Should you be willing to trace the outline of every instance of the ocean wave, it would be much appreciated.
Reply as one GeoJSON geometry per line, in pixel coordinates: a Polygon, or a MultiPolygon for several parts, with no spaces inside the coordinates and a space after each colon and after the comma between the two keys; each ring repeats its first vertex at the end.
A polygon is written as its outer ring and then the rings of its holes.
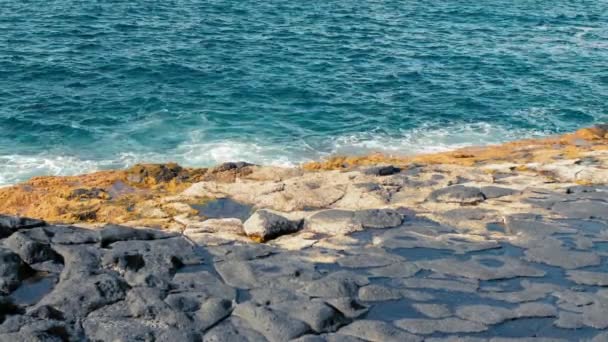
{"type": "Polygon", "coordinates": [[[66,155],[0,155],[0,186],[5,186],[27,180],[33,176],[48,175],[74,175],[109,169],[127,168],[137,163],[145,162],[150,163],[177,162],[185,166],[199,167],[210,166],[229,161],[246,161],[262,165],[285,166],[293,166],[307,161],[318,160],[331,155],[358,155],[379,152],[395,155],[406,155],[420,153],[442,152],[468,146],[494,144],[522,138],[544,136],[545,132],[496,126],[485,123],[477,123],[441,128],[425,126],[404,132],[400,135],[389,135],[370,132],[339,136],[333,139],[323,138],[323,142],[297,141],[289,143],[265,143],[261,141],[222,141],[210,142],[200,141],[201,136],[195,135],[187,142],[168,152],[150,153],[125,152],[117,154],[115,158],[95,160],[66,155]]]}

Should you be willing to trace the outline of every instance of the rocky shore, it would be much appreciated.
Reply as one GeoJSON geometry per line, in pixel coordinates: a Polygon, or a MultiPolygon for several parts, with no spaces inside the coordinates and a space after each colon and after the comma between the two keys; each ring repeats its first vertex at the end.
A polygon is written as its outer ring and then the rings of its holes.
{"type": "Polygon", "coordinates": [[[175,164],[139,165],[132,168],[70,177],[39,177],[0,191],[0,341],[496,341],[608,341],[608,126],[598,126],[566,135],[435,154],[406,157],[376,155],[361,157],[338,157],[293,168],[264,167],[240,162],[199,169],[183,168],[175,164]]]}

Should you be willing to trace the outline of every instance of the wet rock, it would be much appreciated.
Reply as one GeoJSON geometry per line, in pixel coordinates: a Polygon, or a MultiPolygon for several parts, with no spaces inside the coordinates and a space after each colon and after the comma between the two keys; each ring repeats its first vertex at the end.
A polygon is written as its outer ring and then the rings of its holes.
{"type": "Polygon", "coordinates": [[[10,235],[16,231],[22,229],[28,229],[43,226],[47,224],[41,220],[14,216],[0,215],[0,238],[4,238],[10,235]]]}
{"type": "Polygon", "coordinates": [[[31,274],[33,273],[29,266],[23,262],[19,255],[4,247],[0,247],[0,294],[4,293],[6,294],[18,287],[21,281],[31,274]]]}
{"type": "Polygon", "coordinates": [[[422,341],[422,338],[399,329],[389,323],[373,320],[358,320],[339,330],[340,334],[353,336],[364,340],[381,342],[388,341],[414,342],[422,341]]]}
{"type": "Polygon", "coordinates": [[[453,317],[438,319],[402,319],[395,322],[395,325],[400,328],[415,334],[421,334],[425,335],[437,333],[437,332],[444,333],[474,333],[484,331],[488,329],[488,327],[482,323],[474,322],[453,317]]]}
{"type": "Polygon", "coordinates": [[[289,219],[277,212],[266,209],[259,209],[244,223],[244,229],[247,235],[253,239],[260,241],[266,241],[282,235],[294,233],[298,231],[302,228],[302,221],[295,221],[289,219]]]}
{"type": "Polygon", "coordinates": [[[49,244],[42,243],[35,240],[20,232],[19,232],[13,234],[4,241],[4,245],[19,255],[26,263],[30,264],[43,262],[51,260],[52,261],[60,261],[61,257],[53,250],[49,244]]]}
{"type": "Polygon", "coordinates": [[[270,342],[275,342],[287,341],[301,336],[311,331],[311,328],[305,323],[299,320],[291,318],[284,314],[273,310],[267,307],[257,305],[251,302],[247,302],[238,305],[233,312],[234,315],[243,319],[254,329],[266,337],[270,342]]]}
{"type": "Polygon", "coordinates": [[[467,205],[473,205],[483,201],[486,199],[484,195],[480,189],[476,187],[472,187],[461,185],[455,185],[435,190],[429,195],[428,200],[436,202],[447,203],[455,203],[467,205]]]}

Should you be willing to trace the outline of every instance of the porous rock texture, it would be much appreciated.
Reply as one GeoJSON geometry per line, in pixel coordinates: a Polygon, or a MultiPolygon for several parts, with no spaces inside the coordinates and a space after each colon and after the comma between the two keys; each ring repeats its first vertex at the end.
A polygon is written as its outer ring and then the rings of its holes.
{"type": "Polygon", "coordinates": [[[227,163],[211,169],[187,169],[174,165],[141,165],[129,170],[70,177],[42,177],[0,191],[0,245],[0,341],[532,341],[605,341],[608,327],[608,156],[606,127],[599,127],[540,141],[517,142],[485,149],[472,149],[440,155],[399,158],[340,159],[298,168],[261,167],[243,163],[227,163]],[[496,156],[506,150],[511,156],[496,156]],[[225,208],[240,208],[238,214],[225,208]]]}

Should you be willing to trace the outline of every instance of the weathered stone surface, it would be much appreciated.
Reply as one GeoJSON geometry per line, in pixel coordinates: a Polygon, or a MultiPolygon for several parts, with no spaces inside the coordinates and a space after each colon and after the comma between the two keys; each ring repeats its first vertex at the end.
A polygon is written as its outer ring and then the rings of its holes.
{"type": "Polygon", "coordinates": [[[432,318],[443,318],[451,316],[451,313],[447,305],[439,304],[434,304],[416,303],[411,305],[417,310],[426,316],[432,318]]]}
{"type": "Polygon", "coordinates": [[[455,185],[439,189],[432,192],[431,193],[428,198],[430,201],[448,203],[456,203],[460,204],[471,205],[476,204],[485,200],[485,196],[479,188],[466,186],[462,185],[455,185]]]}
{"type": "Polygon", "coordinates": [[[325,303],[320,301],[311,302],[310,300],[292,300],[290,301],[283,301],[272,305],[271,308],[277,311],[281,311],[294,318],[304,322],[310,326],[316,333],[329,332],[334,332],[341,326],[350,322],[343,314],[325,303]]]}
{"type": "Polygon", "coordinates": [[[277,312],[267,307],[262,306],[249,302],[238,304],[233,313],[244,320],[254,329],[263,335],[270,341],[277,341],[275,342],[287,341],[301,336],[309,332],[311,328],[305,323],[296,319],[290,318],[283,313],[277,312]]]}
{"type": "Polygon", "coordinates": [[[526,250],[525,254],[528,261],[544,263],[549,265],[562,267],[568,269],[574,269],[589,266],[598,265],[601,263],[601,259],[599,255],[593,252],[589,252],[575,251],[549,245],[545,245],[526,250]]]}
{"type": "Polygon", "coordinates": [[[236,218],[225,218],[223,219],[210,219],[200,222],[189,222],[186,227],[184,231],[184,235],[190,235],[200,233],[212,233],[225,232],[237,234],[244,234],[244,229],[243,224],[241,220],[236,218]]]}
{"type": "Polygon", "coordinates": [[[108,225],[99,231],[100,237],[100,242],[102,246],[107,246],[115,242],[120,241],[145,240],[151,240],[170,237],[176,235],[151,229],[142,229],[113,225],[108,225]]]}
{"type": "Polygon", "coordinates": [[[381,301],[394,300],[399,299],[403,297],[402,293],[397,289],[387,287],[379,285],[367,285],[359,289],[358,296],[360,300],[365,301],[381,301]]]}
{"type": "Polygon", "coordinates": [[[124,299],[128,285],[122,280],[114,275],[102,273],[98,275],[92,275],[80,277],[76,276],[61,281],[53,290],[41,300],[37,306],[48,305],[60,311],[65,317],[69,317],[73,319],[80,317],[84,317],[91,312],[106,305],[111,304],[124,299]]]}
{"type": "Polygon", "coordinates": [[[20,217],[11,216],[5,215],[0,214],[0,238],[3,238],[9,236],[16,231],[20,229],[26,229],[38,227],[43,226],[46,224],[44,221],[35,219],[20,217]]]}
{"type": "Polygon", "coordinates": [[[348,234],[368,228],[375,228],[379,229],[399,226],[403,222],[403,217],[398,211],[391,209],[368,209],[353,211],[355,210],[328,209],[316,213],[309,217],[305,222],[306,229],[319,233],[334,235],[340,235],[348,234]]]}
{"type": "Polygon", "coordinates": [[[255,212],[244,224],[245,233],[250,237],[256,240],[265,241],[275,238],[279,236],[296,232],[302,228],[302,221],[293,221],[281,215],[280,213],[266,209],[260,209],[255,212]]]}
{"type": "Polygon", "coordinates": [[[587,219],[608,219],[608,202],[591,200],[581,200],[579,201],[575,201],[559,202],[552,206],[551,210],[562,216],[570,218],[587,219]]]}
{"type": "Polygon", "coordinates": [[[355,218],[355,212],[350,210],[328,209],[315,213],[305,221],[305,229],[318,233],[334,235],[340,235],[349,234],[354,232],[363,230],[362,223],[355,218]]]}
{"type": "Polygon", "coordinates": [[[29,264],[44,262],[49,260],[56,261],[60,260],[60,256],[53,250],[49,244],[39,242],[20,232],[12,234],[12,235],[4,241],[4,245],[20,256],[22,260],[29,264]]]}
{"type": "Polygon", "coordinates": [[[364,169],[363,173],[367,175],[380,176],[387,176],[395,174],[400,172],[402,170],[401,169],[392,165],[380,165],[382,166],[377,166],[364,169]]]}
{"type": "Polygon", "coordinates": [[[23,261],[17,254],[5,248],[0,247],[0,294],[4,293],[8,293],[16,288],[22,280],[32,273],[31,269],[23,261]]]}
{"type": "Polygon", "coordinates": [[[488,329],[488,327],[482,323],[474,322],[453,317],[448,318],[436,319],[402,319],[395,322],[395,325],[400,328],[415,334],[421,334],[426,335],[438,332],[445,333],[472,333],[484,331],[488,329]]]}
{"type": "Polygon", "coordinates": [[[508,279],[522,276],[531,277],[542,277],[546,273],[540,269],[531,266],[517,259],[509,257],[475,256],[467,261],[461,261],[453,259],[449,260],[445,260],[441,259],[429,261],[421,261],[416,264],[422,268],[429,269],[439,273],[476,279],[485,280],[508,279]],[[488,262],[493,266],[485,266],[488,262]]]}
{"type": "Polygon", "coordinates": [[[233,316],[230,318],[225,320],[205,333],[203,341],[208,342],[242,341],[247,342],[263,342],[268,341],[263,335],[253,329],[238,317],[233,316]]]}
{"type": "Polygon", "coordinates": [[[386,341],[401,341],[405,342],[416,341],[422,341],[422,338],[399,329],[392,325],[381,321],[369,320],[358,320],[339,330],[340,334],[353,336],[364,340],[381,342],[386,341]]]}
{"type": "Polygon", "coordinates": [[[578,284],[584,285],[601,286],[608,286],[608,273],[596,272],[575,270],[567,271],[568,278],[578,284]]]}
{"type": "Polygon", "coordinates": [[[548,304],[536,303],[525,303],[513,309],[508,309],[496,306],[482,305],[466,305],[457,308],[455,314],[459,317],[463,319],[488,325],[497,324],[511,319],[529,317],[555,317],[557,314],[556,308],[548,304]]]}
{"type": "Polygon", "coordinates": [[[500,198],[501,197],[510,196],[519,193],[519,191],[509,188],[500,187],[496,186],[486,186],[481,188],[481,191],[486,199],[500,198]]]}

